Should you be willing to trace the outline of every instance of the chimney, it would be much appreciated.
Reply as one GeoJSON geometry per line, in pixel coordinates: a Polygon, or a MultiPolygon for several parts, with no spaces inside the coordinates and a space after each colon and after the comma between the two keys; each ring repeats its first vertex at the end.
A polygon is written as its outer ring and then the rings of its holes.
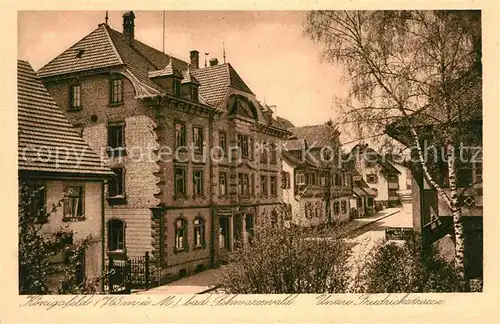
{"type": "Polygon", "coordinates": [[[134,39],[134,22],[135,16],[133,12],[134,11],[130,11],[123,14],[123,34],[129,42],[133,41],[134,39]]]}
{"type": "Polygon", "coordinates": [[[196,50],[191,50],[190,53],[190,57],[191,67],[194,69],[199,69],[199,52],[196,50]]]}
{"type": "Polygon", "coordinates": [[[211,60],[210,58],[209,64],[210,62],[210,66],[214,66],[218,65],[218,59],[216,58],[212,58],[211,60]]]}

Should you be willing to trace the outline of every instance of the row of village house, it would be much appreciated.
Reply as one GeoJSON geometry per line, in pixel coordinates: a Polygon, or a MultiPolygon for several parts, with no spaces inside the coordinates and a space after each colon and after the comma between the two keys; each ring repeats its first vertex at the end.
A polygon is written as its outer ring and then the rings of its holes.
{"type": "Polygon", "coordinates": [[[78,237],[92,234],[94,240],[86,255],[85,276],[100,276],[105,260],[110,257],[140,256],[148,252],[173,274],[184,274],[215,266],[225,259],[238,240],[246,243],[257,225],[283,226],[298,225],[307,226],[365,216],[377,209],[396,204],[400,179],[406,187],[406,179],[397,168],[362,144],[350,151],[353,163],[339,163],[339,132],[328,124],[295,128],[287,119],[273,117],[273,108],[261,103],[230,64],[219,64],[214,58],[208,67],[200,67],[198,51],[191,51],[189,63],[167,55],[134,38],[134,13],[123,14],[123,33],[103,24],[55,58],[35,73],[28,62],[18,61],[19,159],[20,179],[45,188],[38,197],[38,204],[50,205],[64,196],[64,207],[52,215],[45,226],[46,231],[54,231],[60,223],[70,224],[78,237]],[[72,152],[61,161],[54,156],[40,160],[38,145],[55,151],[64,146],[72,152]],[[177,152],[168,160],[161,156],[165,146],[177,152]],[[369,151],[377,157],[368,162],[358,156],[369,151]],[[218,147],[216,158],[204,158],[214,147],[218,147]],[[333,155],[332,159],[322,159],[326,151],[333,155]]]}

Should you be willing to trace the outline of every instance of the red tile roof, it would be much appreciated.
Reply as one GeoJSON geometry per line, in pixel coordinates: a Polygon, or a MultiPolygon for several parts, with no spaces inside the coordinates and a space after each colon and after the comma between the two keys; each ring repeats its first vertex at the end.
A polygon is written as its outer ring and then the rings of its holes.
{"type": "Polygon", "coordinates": [[[201,96],[212,106],[219,106],[226,96],[230,87],[253,95],[253,93],[241,78],[233,67],[228,63],[227,63],[194,70],[191,72],[201,84],[199,91],[201,96]]]}
{"type": "Polygon", "coordinates": [[[70,123],[44,86],[36,77],[35,73],[29,63],[25,61],[18,61],[18,123],[19,127],[18,134],[18,170],[24,172],[45,172],[53,174],[68,174],[91,177],[108,177],[115,174],[106,167],[98,156],[85,142],[70,123]],[[59,151],[59,160],[55,157],[59,151]],[[68,149],[70,154],[65,154],[68,149]]]}
{"type": "Polygon", "coordinates": [[[101,24],[98,28],[69,48],[40,69],[37,73],[40,77],[47,77],[72,73],[109,67],[122,65],[123,62],[111,43],[106,29],[101,24]]]}
{"type": "MultiPolygon", "coordinates": [[[[184,74],[189,63],[161,52],[135,39],[129,42],[123,34],[111,28],[105,24],[100,24],[98,28],[58,56],[38,71],[38,75],[42,78],[85,71],[118,66],[124,66],[143,84],[160,94],[164,92],[150,77],[149,72],[165,69],[172,58],[172,72],[178,71],[184,74]],[[78,50],[83,50],[83,54],[78,58],[78,50]]],[[[202,101],[217,108],[226,96],[230,87],[250,94],[254,94],[230,64],[223,64],[190,71],[192,76],[200,83],[199,93],[202,101]]]]}
{"type": "Polygon", "coordinates": [[[338,139],[339,133],[337,130],[325,124],[318,125],[314,125],[298,127],[290,128],[289,129],[294,135],[295,138],[302,138],[306,140],[308,145],[313,148],[332,147],[334,146],[336,140],[338,139]]]}

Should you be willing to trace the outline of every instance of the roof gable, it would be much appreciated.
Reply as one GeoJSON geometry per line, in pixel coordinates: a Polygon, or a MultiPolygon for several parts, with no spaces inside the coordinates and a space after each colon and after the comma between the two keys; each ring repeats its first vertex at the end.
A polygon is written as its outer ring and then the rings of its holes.
{"type": "Polygon", "coordinates": [[[325,124],[321,124],[319,125],[315,125],[298,127],[294,127],[289,129],[295,136],[297,138],[301,138],[305,139],[310,147],[313,148],[331,147],[335,142],[338,139],[339,133],[337,130],[325,124]]]}
{"type": "Polygon", "coordinates": [[[117,52],[112,43],[104,24],[100,24],[98,28],[66,50],[44,66],[38,72],[39,77],[47,77],[97,69],[121,65],[123,62],[117,52]]]}
{"type": "Polygon", "coordinates": [[[201,85],[199,89],[201,96],[210,104],[214,106],[219,106],[226,97],[230,87],[253,95],[253,93],[230,64],[226,62],[226,64],[217,65],[191,71],[195,78],[199,81],[201,85]]]}
{"type": "Polygon", "coordinates": [[[79,176],[85,175],[89,177],[101,176],[110,176],[114,173],[108,168],[104,166],[101,160],[84,141],[82,137],[75,130],[49,93],[38,79],[29,63],[25,61],[18,61],[18,123],[19,127],[18,136],[18,169],[22,171],[45,172],[71,174],[79,176]],[[46,155],[41,158],[37,155],[42,151],[46,155]],[[56,152],[60,153],[59,158],[56,157],[56,152]]]}

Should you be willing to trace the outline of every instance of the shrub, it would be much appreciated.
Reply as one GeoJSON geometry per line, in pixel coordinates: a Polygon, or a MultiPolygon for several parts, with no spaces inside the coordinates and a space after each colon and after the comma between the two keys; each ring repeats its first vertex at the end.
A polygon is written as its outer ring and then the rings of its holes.
{"type": "Polygon", "coordinates": [[[403,243],[389,242],[385,240],[380,241],[367,256],[355,282],[355,292],[364,293],[417,293],[440,292],[459,292],[464,291],[464,284],[453,265],[441,257],[435,247],[428,248],[427,253],[422,253],[422,246],[419,238],[415,236],[403,243]]]}
{"type": "Polygon", "coordinates": [[[306,229],[298,227],[286,228],[263,227],[256,228],[251,244],[242,245],[230,254],[230,263],[222,269],[222,289],[228,293],[239,294],[270,294],[315,293],[342,293],[347,291],[349,280],[349,271],[348,267],[349,249],[343,240],[328,237],[328,231],[316,229],[306,229]]]}

